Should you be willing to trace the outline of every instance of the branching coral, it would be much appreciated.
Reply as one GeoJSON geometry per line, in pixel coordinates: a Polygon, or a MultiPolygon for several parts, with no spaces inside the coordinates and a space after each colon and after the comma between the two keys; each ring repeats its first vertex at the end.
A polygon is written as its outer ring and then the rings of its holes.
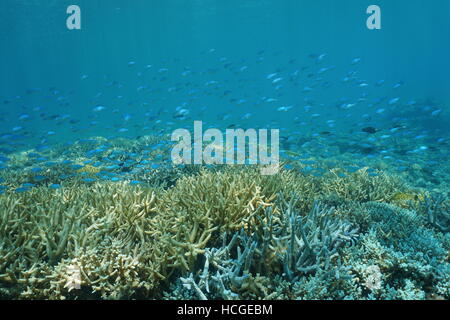
{"type": "Polygon", "coordinates": [[[222,248],[206,248],[203,255],[204,259],[203,269],[196,274],[191,274],[186,278],[179,278],[186,288],[194,291],[200,299],[206,299],[210,296],[225,299],[235,299],[251,292],[255,296],[269,296],[277,294],[266,290],[259,283],[263,277],[273,277],[280,276],[289,282],[293,283],[306,276],[318,274],[323,279],[329,280],[349,277],[346,273],[347,269],[340,263],[339,250],[345,243],[352,243],[356,235],[357,230],[352,228],[347,223],[331,219],[332,209],[323,208],[319,204],[315,204],[312,210],[306,217],[302,217],[295,209],[295,197],[292,198],[281,215],[270,207],[266,208],[260,222],[248,230],[241,229],[240,233],[234,233],[229,242],[224,242],[228,237],[224,234],[222,248]],[[271,265],[263,268],[262,265],[271,265]]]}
{"type": "MultiPolygon", "coordinates": [[[[347,243],[352,243],[357,236],[358,229],[346,222],[335,219],[331,219],[333,209],[324,207],[319,203],[315,203],[309,214],[305,217],[299,216],[294,210],[295,201],[291,200],[285,212],[284,225],[288,225],[288,246],[283,258],[285,273],[288,279],[294,281],[299,278],[294,274],[308,274],[322,269],[329,270],[335,259],[339,260],[338,250],[347,243]]],[[[340,269],[336,268],[332,271],[339,273],[340,269]]],[[[345,272],[342,268],[341,272],[345,272]]]]}
{"type": "Polygon", "coordinates": [[[424,198],[420,205],[420,209],[426,213],[428,221],[431,225],[435,227],[442,232],[446,233],[450,231],[450,200],[442,194],[433,194],[424,198]]]}
{"type": "Polygon", "coordinates": [[[324,195],[334,193],[347,200],[362,202],[375,201],[390,202],[394,196],[407,187],[403,181],[391,175],[381,172],[372,177],[367,170],[369,168],[363,168],[351,174],[341,177],[337,175],[331,176],[330,178],[324,179],[322,186],[324,195]]]}
{"type": "MultiPolygon", "coordinates": [[[[163,290],[168,288],[164,298],[180,297],[202,299],[299,299],[388,298],[423,297],[430,293],[448,297],[448,234],[443,233],[448,222],[448,201],[437,198],[415,201],[407,210],[397,207],[399,195],[417,194],[399,180],[383,173],[372,176],[366,169],[342,176],[333,171],[321,176],[311,176],[299,171],[282,169],[276,176],[261,176],[257,167],[242,166],[207,169],[203,167],[163,168],[147,171],[132,163],[131,177],[140,177],[141,183],[134,185],[124,182],[101,181],[84,183],[77,177],[62,181],[59,189],[50,189],[40,184],[25,193],[15,193],[11,189],[0,195],[0,296],[4,298],[77,299],[102,298],[106,299],[161,298],[163,290]],[[78,277],[70,275],[74,269],[78,277]]],[[[70,152],[79,156],[95,147],[100,148],[104,141],[77,145],[70,152]]],[[[114,151],[107,155],[127,163],[127,155],[120,151],[124,142],[115,141],[114,151]]],[[[26,181],[28,176],[21,176],[19,171],[9,170],[10,175],[2,173],[6,180],[26,181]]],[[[144,139],[126,147],[141,150],[144,139]]],[[[55,166],[55,176],[64,171],[63,166],[55,166]]]]}
{"type": "Polygon", "coordinates": [[[363,237],[357,246],[345,250],[346,262],[351,265],[354,272],[364,278],[363,273],[369,266],[378,266],[384,283],[382,289],[373,291],[374,297],[396,299],[400,298],[400,292],[408,280],[409,286],[414,283],[414,290],[429,294],[449,295],[449,274],[450,267],[447,260],[447,253],[450,246],[449,238],[426,227],[424,222],[426,218],[413,211],[403,209],[387,204],[370,202],[365,205],[370,223],[369,231],[363,237]]]}
{"type": "MultiPolygon", "coordinates": [[[[141,281],[146,281],[148,287],[154,280],[164,278],[159,272],[160,250],[157,242],[144,232],[154,208],[155,196],[152,192],[137,188],[130,192],[129,187],[124,184],[111,184],[80,185],[54,190],[43,188],[36,188],[25,194],[10,196],[4,195],[0,200],[0,231],[1,237],[0,284],[23,287],[24,293],[20,295],[28,298],[31,291],[35,297],[58,297],[48,292],[57,292],[64,296],[63,287],[58,291],[53,290],[54,280],[50,281],[56,272],[61,269],[60,263],[75,259],[80,262],[88,261],[86,265],[80,264],[81,271],[87,274],[87,268],[94,258],[100,259],[98,265],[109,269],[104,272],[119,272],[120,261],[108,267],[116,258],[108,252],[110,245],[104,241],[108,239],[125,252],[138,252],[146,259],[139,262],[139,268],[143,268],[141,281]],[[86,258],[90,251],[90,259],[86,258]]],[[[111,292],[111,296],[123,297],[119,285],[116,292],[111,292]]],[[[121,278],[124,284],[128,281],[127,276],[121,278]]],[[[97,290],[88,282],[92,290],[97,290]]]]}

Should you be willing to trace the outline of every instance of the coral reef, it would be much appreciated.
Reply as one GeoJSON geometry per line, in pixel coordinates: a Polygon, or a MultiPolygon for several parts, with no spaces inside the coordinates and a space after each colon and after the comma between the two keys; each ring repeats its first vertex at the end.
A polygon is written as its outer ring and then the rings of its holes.
{"type": "Polygon", "coordinates": [[[315,277],[330,283],[338,282],[349,277],[347,269],[341,262],[339,256],[339,249],[347,244],[351,245],[357,237],[357,231],[344,221],[330,220],[333,208],[326,208],[316,203],[311,211],[304,218],[295,209],[295,198],[292,198],[281,215],[276,212],[270,207],[265,209],[260,224],[248,232],[243,229],[238,233],[234,233],[231,238],[224,234],[224,244],[219,248],[207,248],[204,253],[203,266],[196,275],[191,274],[185,278],[181,277],[180,281],[186,289],[193,291],[199,299],[217,298],[224,299],[253,298],[266,299],[279,297],[279,292],[270,290],[276,283],[272,279],[276,279],[285,285],[284,297],[289,297],[289,284],[296,283],[301,279],[315,277]]]}
{"type": "Polygon", "coordinates": [[[362,167],[351,170],[320,161],[286,162],[278,175],[262,176],[257,166],[193,166],[175,167],[146,162],[161,157],[159,149],[146,148],[160,140],[143,137],[138,141],[94,139],[57,150],[44,151],[47,164],[59,151],[61,158],[43,169],[45,178],[36,182],[36,166],[31,152],[11,155],[11,167],[0,172],[0,297],[13,299],[333,299],[450,299],[450,273],[448,255],[450,247],[448,197],[443,193],[433,193],[412,186],[400,177],[385,170],[362,167]]]}

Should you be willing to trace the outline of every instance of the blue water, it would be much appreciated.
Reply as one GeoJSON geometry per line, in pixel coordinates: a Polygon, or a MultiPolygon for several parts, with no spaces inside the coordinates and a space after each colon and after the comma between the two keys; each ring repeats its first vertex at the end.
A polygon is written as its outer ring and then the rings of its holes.
{"type": "Polygon", "coordinates": [[[359,143],[381,143],[382,147],[371,157],[391,156],[380,151],[392,152],[392,138],[400,137],[411,140],[411,145],[399,152],[410,152],[406,160],[415,163],[415,156],[430,146],[444,150],[443,155],[435,155],[432,160],[439,161],[448,154],[449,86],[450,26],[448,1],[378,1],[381,12],[381,30],[369,30],[366,25],[368,1],[255,1],[178,0],[174,1],[77,1],[81,11],[81,30],[69,30],[66,25],[68,1],[6,1],[1,2],[0,33],[1,49],[0,70],[0,111],[3,157],[12,152],[97,136],[133,138],[149,134],[169,134],[177,128],[192,128],[193,120],[202,120],[207,127],[277,128],[285,139],[293,134],[318,135],[324,132],[337,135],[326,140],[332,144],[339,137],[345,140],[366,127],[375,128],[376,136],[364,135],[359,143]]]}
{"type": "MultiPolygon", "coordinates": [[[[66,25],[68,1],[20,1],[6,0],[1,2],[0,31],[1,54],[0,65],[0,111],[3,157],[12,152],[97,136],[133,138],[148,134],[168,134],[180,127],[192,128],[193,120],[201,120],[209,127],[277,128],[285,139],[295,133],[311,135],[334,134],[344,140],[368,126],[378,135],[364,137],[362,143],[381,143],[387,153],[392,151],[392,139],[398,135],[411,141],[411,146],[398,152],[410,152],[407,159],[414,164],[416,155],[431,146],[445,151],[431,160],[440,162],[448,153],[449,87],[450,25],[449,20],[450,4],[447,0],[425,1],[378,1],[381,12],[381,30],[369,30],[366,26],[368,1],[266,1],[246,0],[216,1],[212,0],[136,1],[80,1],[76,3],[81,9],[81,30],[69,30],[66,25]]],[[[371,157],[387,156],[376,152],[371,157]]]]}
{"type": "MultiPolygon", "coordinates": [[[[371,31],[366,28],[366,8],[373,2],[352,0],[343,2],[330,0],[308,1],[293,0],[265,1],[258,0],[202,1],[187,0],[83,1],[75,1],[82,9],[82,31],[70,31],[65,27],[66,9],[72,1],[25,1],[3,0],[0,5],[0,37],[1,55],[0,96],[7,97],[22,94],[27,88],[56,86],[59,90],[72,90],[76,93],[72,99],[78,110],[70,110],[71,114],[89,108],[86,101],[102,89],[105,75],[132,87],[140,83],[126,67],[126,63],[132,60],[137,62],[137,69],[149,64],[173,66],[173,59],[180,59],[179,66],[190,66],[194,70],[209,66],[199,54],[211,48],[217,49],[217,55],[244,65],[255,61],[257,52],[264,49],[269,53],[265,65],[251,69],[248,73],[262,71],[268,73],[292,57],[302,64],[308,54],[321,52],[329,54],[328,64],[350,69],[346,64],[353,57],[360,56],[364,59],[359,69],[362,77],[369,80],[384,79],[395,81],[404,80],[408,85],[408,90],[417,96],[430,97],[446,102],[450,100],[448,90],[450,65],[448,61],[450,29],[449,19],[450,3],[445,0],[414,0],[376,1],[382,10],[382,30],[371,31]],[[90,82],[86,84],[79,82],[81,74],[89,75],[90,82]],[[270,56],[274,52],[280,53],[279,59],[270,56]]],[[[37,103],[33,97],[24,97],[26,103],[37,103]]],[[[294,100],[296,92],[292,88],[289,92],[294,100]]],[[[134,88],[130,89],[129,94],[134,93],[134,88]]]]}

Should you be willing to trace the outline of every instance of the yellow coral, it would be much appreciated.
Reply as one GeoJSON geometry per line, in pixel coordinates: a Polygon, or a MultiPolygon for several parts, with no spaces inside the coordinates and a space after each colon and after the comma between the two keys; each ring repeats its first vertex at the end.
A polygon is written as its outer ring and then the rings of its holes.
{"type": "Polygon", "coordinates": [[[392,197],[392,200],[397,201],[424,201],[424,195],[422,194],[414,194],[401,192],[396,194],[392,197]]]}
{"type": "Polygon", "coordinates": [[[410,209],[419,203],[423,201],[424,201],[425,197],[424,194],[417,194],[405,192],[399,192],[392,197],[392,201],[398,206],[405,208],[410,209]]]}
{"type": "Polygon", "coordinates": [[[100,172],[101,170],[101,168],[100,167],[96,167],[89,165],[85,165],[85,166],[77,170],[78,173],[86,173],[95,174],[100,172]]]}

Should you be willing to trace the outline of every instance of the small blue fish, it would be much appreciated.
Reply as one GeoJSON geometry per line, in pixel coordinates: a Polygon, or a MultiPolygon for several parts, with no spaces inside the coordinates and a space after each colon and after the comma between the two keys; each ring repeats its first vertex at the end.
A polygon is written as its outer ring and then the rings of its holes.
{"type": "Polygon", "coordinates": [[[440,114],[442,111],[442,109],[439,109],[434,111],[430,114],[433,116],[436,116],[440,114]]]}
{"type": "Polygon", "coordinates": [[[31,188],[35,186],[35,184],[31,183],[24,183],[23,182],[22,187],[29,188],[31,188]]]}
{"type": "Polygon", "coordinates": [[[106,109],[106,107],[99,105],[101,106],[94,107],[93,110],[94,112],[98,112],[102,111],[106,109]]]}
{"type": "Polygon", "coordinates": [[[389,100],[388,104],[391,105],[395,104],[401,99],[397,97],[395,98],[394,98],[390,100],[389,100]]]}
{"type": "Polygon", "coordinates": [[[31,189],[24,187],[18,187],[20,188],[16,188],[14,192],[17,193],[22,193],[27,192],[31,189]]]}

